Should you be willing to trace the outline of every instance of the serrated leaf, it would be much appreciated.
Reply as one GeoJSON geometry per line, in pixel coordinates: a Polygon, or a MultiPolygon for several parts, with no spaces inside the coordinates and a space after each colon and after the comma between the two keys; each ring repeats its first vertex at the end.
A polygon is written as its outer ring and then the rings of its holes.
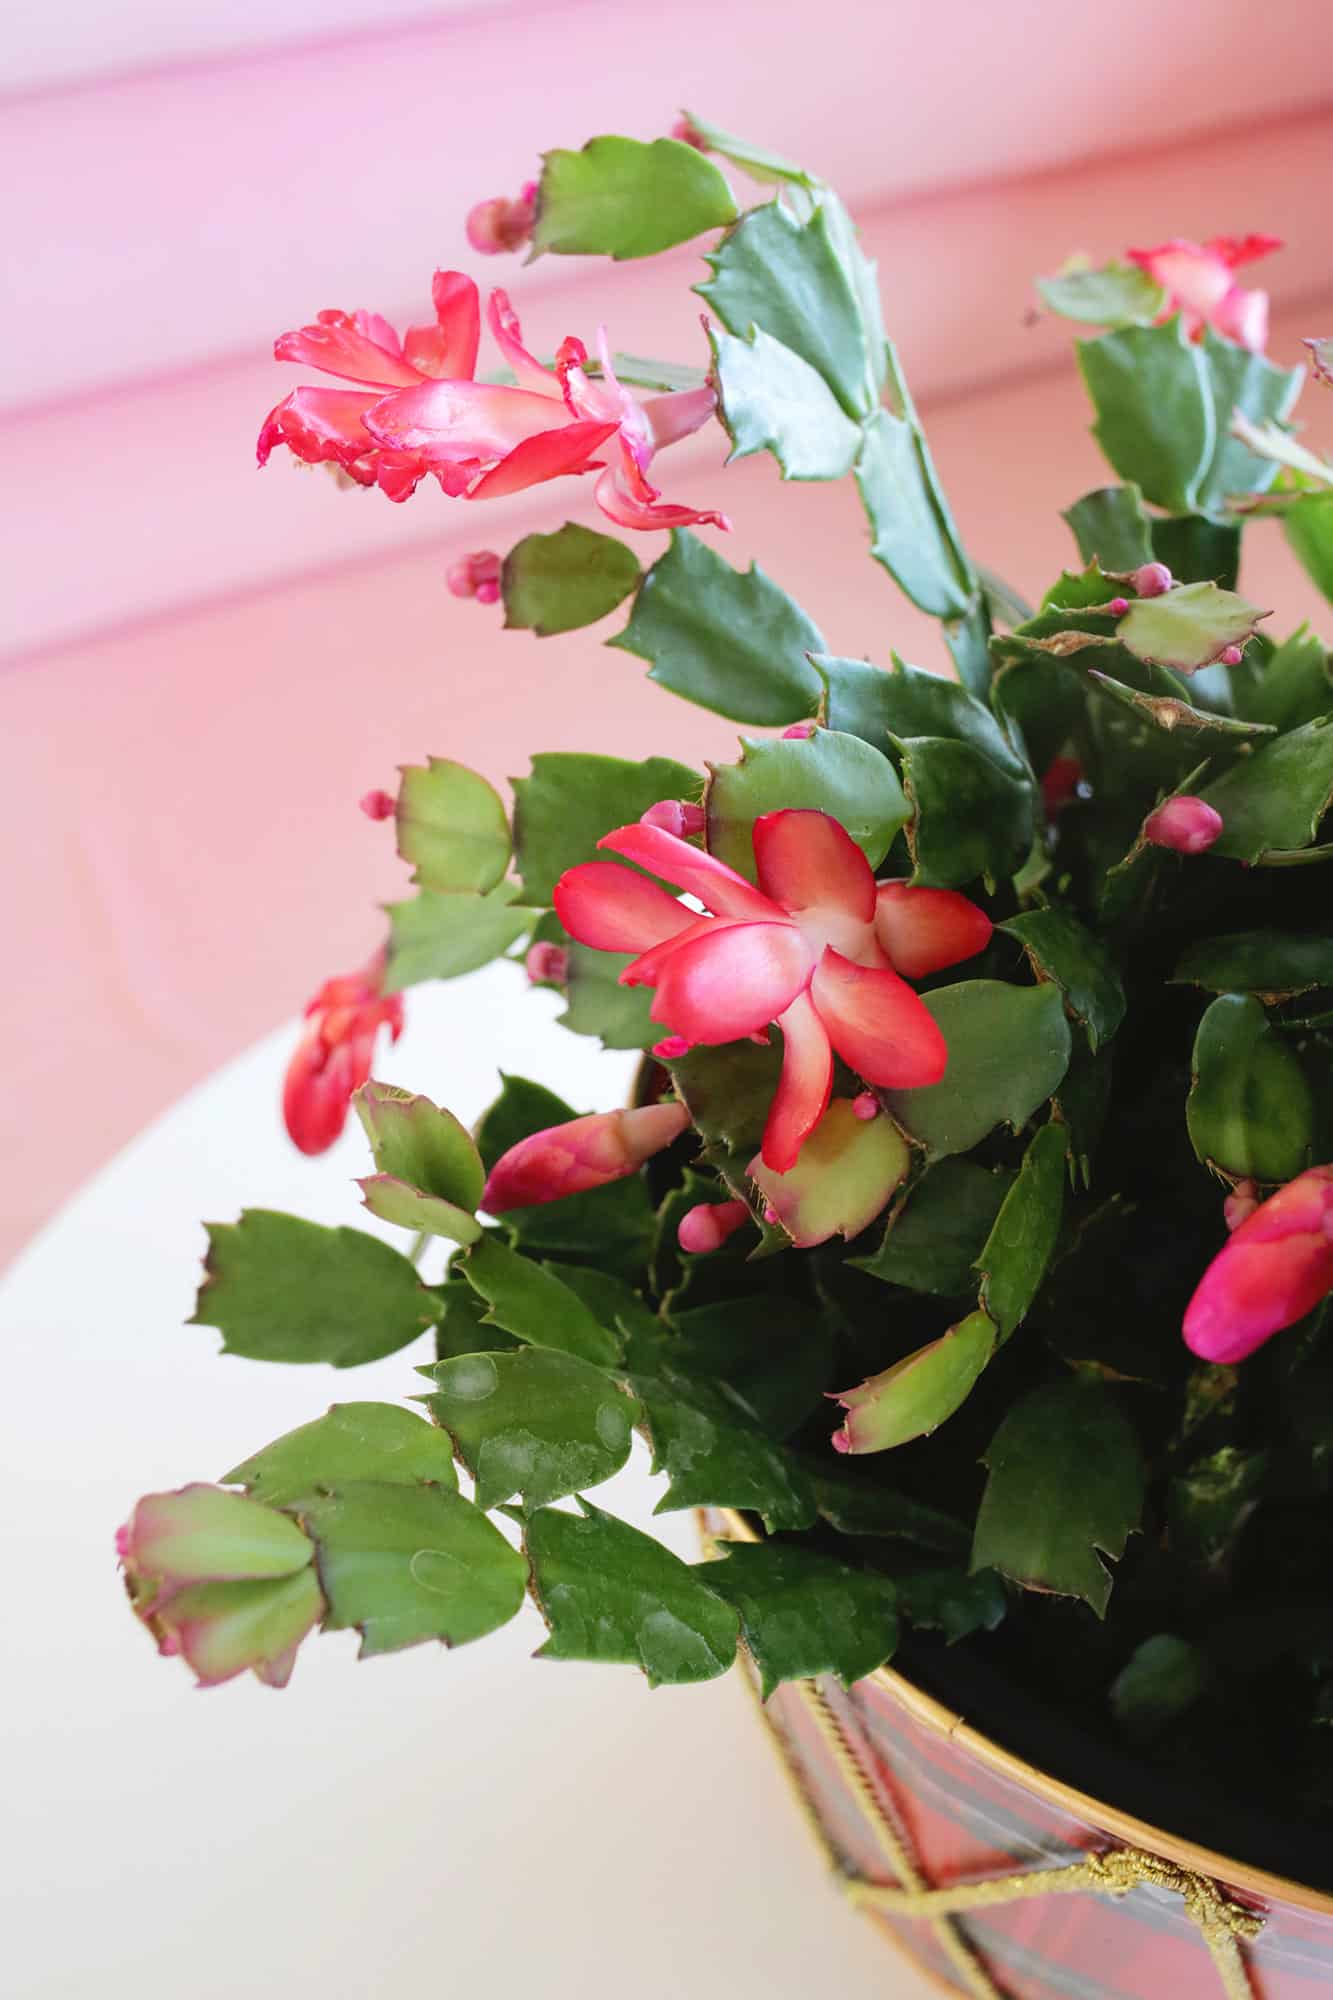
{"type": "Polygon", "coordinates": [[[1058,1239],[1063,1214],[1068,1139],[1063,1127],[1052,1122],[1041,1128],[1027,1147],[1016,1181],[1008,1192],[977,1262],[981,1277],[979,1301],[998,1328],[1001,1344],[1013,1334],[1036,1298],[1058,1239]]]}
{"type": "Polygon", "coordinates": [[[476,1480],[476,1504],[486,1511],[518,1495],[526,1507],[535,1507],[611,1478],[627,1461],[640,1408],[601,1371],[567,1353],[528,1347],[513,1351],[474,1353],[440,1362],[430,1372],[439,1388],[423,1400],[438,1423],[450,1434],[461,1460],[476,1480]]]}
{"type": "Polygon", "coordinates": [[[353,1094],[353,1103],[370,1143],[378,1174],[392,1176],[427,1194],[434,1195],[470,1213],[479,1203],[486,1175],[476,1144],[453,1114],[435,1105],[429,1098],[372,1079],[353,1094]]]}
{"type": "Polygon", "coordinates": [[[1185,1121],[1198,1159],[1232,1176],[1276,1183],[1292,1179],[1311,1163],[1315,1105],[1300,1059],[1270,1022],[1261,1003],[1255,997],[1229,993],[1216,998],[1205,1011],[1195,1037],[1185,1121]]]}
{"type": "Polygon", "coordinates": [[[894,654],[889,672],[865,662],[826,655],[811,656],[826,685],[825,719],[830,730],[853,734],[885,751],[895,738],[948,737],[968,744],[1018,782],[1031,780],[1023,756],[1015,749],[991,710],[955,681],[905,663],[894,654]]]}
{"type": "Polygon", "coordinates": [[[836,1396],[848,1415],[835,1439],[846,1452],[859,1455],[889,1450],[934,1431],[962,1406],[996,1349],[997,1328],[985,1312],[978,1310],[966,1316],[940,1336],[880,1373],[836,1396]]]}
{"type": "Polygon", "coordinates": [[[834,1343],[831,1319],[816,1306],[781,1289],[762,1296],[729,1297],[715,1303],[672,1310],[671,1323],[677,1338],[675,1350],[683,1373],[720,1380],[736,1393],[771,1437],[785,1439],[817,1408],[828,1379],[834,1343]]]}
{"type": "Polygon", "coordinates": [[[733,221],[737,212],[733,195],[720,171],[694,147],[669,138],[646,143],[614,134],[591,138],[578,152],[558,148],[544,155],[532,241],[534,254],[605,254],[619,261],[652,255],[733,221]]]}
{"type": "Polygon", "coordinates": [[[1195,941],[1185,949],[1171,977],[1171,983],[1195,985],[1216,993],[1253,993],[1271,1004],[1319,986],[1333,986],[1333,936],[1278,931],[1257,930],[1195,941]]]}
{"type": "Polygon", "coordinates": [[[1310,578],[1326,599],[1333,603],[1333,498],[1320,495],[1303,499],[1286,509],[1283,515],[1283,527],[1287,541],[1310,578]]]}
{"type": "Polygon", "coordinates": [[[374,1175],[357,1180],[366,1210],[381,1220],[418,1234],[436,1235],[463,1246],[475,1242],[483,1232],[476,1217],[439,1197],[423,1193],[403,1180],[390,1175],[374,1175]]]}
{"type": "Polygon", "coordinates": [[[705,151],[719,154],[760,183],[788,182],[810,190],[820,184],[803,169],[766,149],[735,136],[687,111],[683,113],[685,120],[697,135],[705,151]]]}
{"type": "Polygon", "coordinates": [[[1030,853],[1034,837],[1034,789],[1028,779],[1017,780],[967,743],[935,736],[898,738],[904,788],[912,813],[906,831],[915,884],[957,889],[981,877],[994,884],[1016,873],[1030,853]]]}
{"type": "Polygon", "coordinates": [[[1054,981],[1061,988],[1068,1010],[1084,1028],[1090,1048],[1094,1051],[1115,1034],[1126,1013],[1126,998],[1114,958],[1104,941],[1084,926],[1066,909],[1054,907],[1024,913],[996,927],[1019,940],[1037,976],[1054,981]]]}
{"type": "Polygon", "coordinates": [[[641,573],[637,558],[623,542],[572,522],[553,533],[527,535],[511,549],[503,562],[501,584],[506,629],[531,629],[539,639],[594,624],[621,603],[638,584],[641,573]]]}
{"type": "Polygon", "coordinates": [[[524,1524],[525,1547],[532,1568],[534,1596],[550,1631],[538,1657],[638,1665],[652,1686],[706,1681],[726,1672],[734,1660],[740,1622],[735,1611],[705,1585],[697,1572],[651,1538],[585,1501],[582,1517],[545,1507],[529,1517],[524,1524]]]}
{"type": "Polygon", "coordinates": [[[706,258],[714,275],[694,289],[710,304],[729,333],[744,339],[757,327],[816,369],[850,418],[863,418],[873,406],[874,394],[868,377],[865,337],[856,295],[829,233],[828,212],[817,206],[805,221],[797,221],[778,201],[749,210],[706,258]]]}
{"type": "Polygon", "coordinates": [[[301,1510],[302,1523],[316,1543],[319,1578],[329,1607],[326,1630],[360,1629],[363,1659],[435,1639],[450,1647],[480,1637],[508,1622],[523,1602],[527,1580],[525,1561],[478,1508],[458,1494],[435,1486],[348,1480],[336,1493],[307,1500],[301,1510]]]}
{"type": "Polygon", "coordinates": [[[1008,1412],[983,1458],[990,1472],[977,1520],[971,1569],[994,1568],[1024,1587],[1082,1598],[1104,1618],[1113,1578],[1101,1558],[1120,1559],[1130,1534],[1140,1525],[1145,1473],[1137,1437],[1114,1393],[1099,1381],[1074,1377],[1033,1390],[1008,1412]]]}
{"type": "Polygon", "coordinates": [[[1223,589],[1234,590],[1238,578],[1240,543],[1240,523],[1215,520],[1196,513],[1174,516],[1157,516],[1152,521],[1152,556],[1166,565],[1179,582],[1214,581],[1223,589]]]}
{"type": "Polygon", "coordinates": [[[1190,513],[1216,447],[1216,427],[1206,365],[1198,346],[1187,339],[1177,316],[1159,326],[1125,328],[1077,344],[1080,367],[1098,417],[1092,429],[1110,463],[1123,480],[1137,484],[1148,500],[1174,514],[1190,513]]]}
{"type": "Polygon", "coordinates": [[[531,927],[530,911],[512,908],[519,885],[505,880],[485,895],[470,892],[444,893],[422,890],[414,900],[386,906],[391,928],[390,956],[384,983],[385,992],[396,992],[425,980],[458,978],[503,954],[531,927]]]}
{"type": "Polygon", "coordinates": [[[1023,987],[990,980],[972,980],[921,995],[944,1035],[948,1049],[948,1069],[940,1084],[889,1093],[889,1105],[900,1125],[935,1157],[967,1152],[1002,1121],[1019,1130],[1058,1086],[1069,1063],[1071,1039],[1059,988],[1050,984],[1023,987]]]}
{"type": "Polygon", "coordinates": [[[856,1266],[883,1281],[915,1291],[950,1298],[965,1296],[975,1288],[975,1265],[1013,1181],[1013,1175],[992,1172],[968,1160],[944,1159],[935,1164],[891,1216],[882,1243],[873,1255],[852,1260],[856,1266]]]}
{"type": "Polygon", "coordinates": [[[1303,625],[1273,652],[1249,685],[1242,712],[1257,721],[1271,723],[1282,733],[1300,727],[1333,709],[1333,662],[1321,641],[1303,625]]]}
{"type": "Polygon", "coordinates": [[[1166,292],[1142,268],[1118,260],[1097,268],[1073,264],[1051,277],[1036,279],[1036,288],[1046,307],[1069,320],[1106,326],[1146,325],[1156,320],[1167,304],[1166,292]]]}
{"type": "Polygon", "coordinates": [[[489,1304],[487,1322],[497,1324],[523,1341],[560,1350],[599,1366],[613,1366],[619,1357],[620,1342],[612,1331],[602,1325],[554,1268],[508,1248],[491,1234],[473,1246],[461,1263],[462,1273],[489,1304]]]}
{"type": "Polygon", "coordinates": [[[1218,658],[1229,646],[1243,646],[1256,634],[1258,621],[1269,614],[1232,592],[1222,590],[1213,582],[1179,584],[1158,597],[1133,600],[1117,626],[1117,639],[1134,657],[1190,674],[1218,658]]]}
{"type": "Polygon", "coordinates": [[[1264,861],[1275,855],[1304,848],[1317,837],[1321,821],[1333,802],[1333,716],[1332,712],[1267,742],[1204,789],[1200,795],[1222,816],[1223,829],[1211,852],[1245,862],[1264,861]]]}
{"type": "Polygon", "coordinates": [[[488,1304],[463,1277],[460,1270],[451,1270],[445,1281],[437,1290],[440,1306],[435,1335],[436,1358],[442,1360],[480,1351],[513,1350],[523,1345],[516,1337],[487,1322],[488,1304]]]}
{"type": "Polygon", "coordinates": [[[632,961],[633,955],[599,951],[571,940],[565,948],[568,954],[564,984],[567,1006],[559,1023],[572,1032],[596,1037],[610,1050],[647,1049],[662,1037],[662,1029],[649,1017],[653,998],[651,988],[620,985],[620,974],[632,961]]]}
{"type": "Polygon", "coordinates": [[[974,585],[960,567],[946,522],[941,517],[932,476],[918,432],[906,419],[882,408],[864,428],[864,441],[856,465],[857,484],[872,531],[872,553],[910,599],[925,612],[939,618],[962,618],[973,608],[974,585]]]}
{"type": "Polygon", "coordinates": [[[863,1538],[902,1540],[947,1554],[965,1552],[970,1542],[970,1531],[961,1521],[880,1484],[879,1467],[873,1480],[856,1461],[845,1458],[811,1471],[819,1513],[839,1534],[863,1538]]]}
{"type": "Polygon", "coordinates": [[[833,1673],[848,1688],[892,1657],[899,1636],[895,1585],[876,1571],[854,1569],[822,1553],[789,1544],[721,1542],[716,1544],[722,1559],[709,1573],[712,1588],[739,1612],[742,1636],[760,1674],[762,1699],[767,1700],[782,1683],[833,1673]]]}
{"type": "Polygon", "coordinates": [[[781,1071],[782,1049],[776,1038],[763,1046],[747,1041],[713,1046],[695,1045],[685,1057],[671,1061],[668,1066],[678,1095],[688,1108],[692,1122],[706,1143],[748,1156],[758,1146],[781,1071]]]}
{"type": "Polygon", "coordinates": [[[454,1491],[458,1485],[448,1440],[422,1418],[395,1405],[371,1402],[335,1403],[324,1416],[287,1433],[224,1475],[223,1484],[245,1486],[253,1497],[273,1507],[287,1507],[318,1490],[340,1489],[348,1480],[414,1484],[427,1483],[454,1491]]]}
{"type": "Polygon", "coordinates": [[[1276,476],[1276,466],[1256,456],[1231,430],[1236,413],[1253,425],[1280,423],[1288,417],[1304,383],[1302,369],[1281,369],[1247,347],[1219,337],[1206,325],[1200,342],[1213,409],[1215,441],[1211,459],[1200,480],[1195,503],[1203,513],[1222,510],[1229,495],[1266,492],[1276,476]]]}
{"type": "Polygon", "coordinates": [[[451,760],[430,757],[425,767],[403,766],[396,807],[397,850],[401,857],[415,865],[412,880],[428,891],[484,893],[494,889],[507,871],[511,848],[509,821],[503,802],[488,781],[479,774],[451,760]]]}
{"type": "Polygon", "coordinates": [[[1191,1708],[1209,1688],[1212,1678],[1206,1657],[1195,1645],[1174,1634],[1158,1633],[1141,1642],[1109,1688],[1110,1707],[1117,1723],[1131,1741],[1137,1744],[1152,1741],[1191,1708]]]}
{"type": "Polygon", "coordinates": [[[1084,562],[1097,562],[1103,571],[1131,572],[1152,559],[1151,523],[1142,503],[1143,495],[1133,483],[1100,488],[1088,493],[1062,514],[1074,535],[1084,562]]]}
{"type": "Polygon", "coordinates": [[[420,1335],[435,1319],[435,1302],[408,1259],[380,1239],[350,1228],[330,1228],[270,1210],[248,1209],[235,1224],[210,1224],[204,1279],[190,1323],[217,1327],[224,1336],[223,1351],[262,1360],[354,1366],[392,1354],[420,1335]]]}
{"type": "Polygon", "coordinates": [[[487,1175],[501,1156],[525,1138],[540,1130],[566,1122],[578,1115],[574,1108],[543,1084],[521,1076],[500,1071],[502,1090],[477,1123],[474,1137],[487,1175]]]}
{"type": "Polygon", "coordinates": [[[619,857],[598,850],[597,843],[608,831],[635,821],[654,803],[675,799],[699,800],[703,788],[700,775],[671,759],[654,757],[638,762],[591,754],[554,752],[533,755],[529,777],[512,780],[515,797],[514,835],[517,866],[525,904],[549,905],[556,881],[568,868],[594,858],[622,864],[619,857]]]}
{"type": "Polygon", "coordinates": [[[785,479],[826,481],[840,478],[852,469],[862,444],[862,428],[845,413],[825,379],[807,361],[757,326],[747,338],[738,338],[711,324],[707,331],[713,355],[719,418],[733,445],[728,464],[764,450],[772,451],[785,479]]]}
{"type": "Polygon", "coordinates": [[[1271,732],[1269,726],[1192,706],[1176,690],[1182,685],[1164,668],[1151,664],[1144,669],[1155,692],[1129,686],[1096,669],[1088,669],[1088,679],[1099,693],[1177,740],[1182,755],[1192,759],[1200,755],[1206,756],[1243,742],[1256,740],[1271,732]]]}
{"type": "Polygon", "coordinates": [[[960,1569],[935,1569],[910,1573],[896,1579],[900,1612],[913,1626],[941,1630],[947,1644],[951,1645],[977,1631],[993,1631],[1003,1620],[1009,1607],[1002,1581],[995,1571],[987,1569],[970,1574],[960,1569]]]}
{"type": "Polygon", "coordinates": [[[805,738],[741,738],[742,758],[734,765],[710,765],[706,797],[708,850],[752,882],[757,878],[752,832],[756,818],[781,809],[817,809],[836,819],[864,853],[872,868],[879,865],[909,814],[902,787],[889,759],[861,738],[822,728],[805,738]]]}
{"type": "Polygon", "coordinates": [[[851,1098],[835,1096],[804,1143],[797,1164],[784,1174],[768,1169],[757,1155],[749,1174],[797,1248],[810,1248],[839,1235],[849,1240],[859,1235],[883,1210],[908,1173],[912,1153],[893,1120],[883,1114],[864,1121],[856,1115],[851,1098]]]}
{"type": "Polygon", "coordinates": [[[704,708],[751,725],[783,726],[815,715],[823,685],[806,654],[823,651],[824,641],[807,614],[754,563],[746,573],[736,570],[698,537],[678,529],[666,551],[645,575],[626,629],[606,643],[651,662],[650,679],[704,708]]]}

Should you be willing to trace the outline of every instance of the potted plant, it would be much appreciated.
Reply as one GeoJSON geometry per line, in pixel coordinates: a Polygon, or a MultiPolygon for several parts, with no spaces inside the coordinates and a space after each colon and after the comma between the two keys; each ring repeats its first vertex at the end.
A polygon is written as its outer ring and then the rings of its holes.
{"type": "Polygon", "coordinates": [[[652,145],[616,136],[545,155],[539,181],[468,218],[473,248],[640,258],[706,235],[706,348],[691,366],[643,361],[571,338],[538,360],[501,289],[484,315],[505,372],[477,375],[483,313],[471,277],[437,273],[433,322],[400,336],[377,314],[326,312],[276,347],[333,380],[286,395],[259,438],[401,502],[425,480],[467,503],[573,473],[620,537],[579,522],[458,563],[449,585],[537,634],[587,626],[633,598],[616,638],[667,689],[754,731],[700,774],[668,759],[538,754],[509,807],[480,775],[436,757],[364,800],[415,872],[383,950],[315,995],[286,1080],[285,1117],[296,1144],[317,1153],[356,1109],[372,1156],[361,1199],[412,1244],[257,1210],[214,1226],[196,1316],[240,1356],[350,1366],[434,1338],[403,1406],[345,1402],[205,1483],[140,1499],[118,1540],[134,1612],[207,1685],[248,1670],[281,1687],[308,1634],[357,1627],[365,1654],[482,1638],[533,1596],[550,1629],[544,1656],[637,1664],[654,1683],[710,1679],[742,1657],[850,1889],[957,1991],[1021,1995],[1260,1989],[1269,2000],[1326,1990],[1333,1973],[1333,1500],[1333,820],[1333,686],[1327,649],[1238,592],[1242,530],[1273,515],[1317,584],[1333,596],[1333,470],[1288,425],[1303,376],[1264,359],[1266,299],[1234,275],[1274,239],[1168,244],[1042,281],[1045,309],[1089,324],[1077,352],[1113,480],[1070,505],[1071,563],[1034,610],[976,563],[959,539],[847,211],[815,175],[692,118],[652,145]],[[939,626],[954,672],[831,656],[813,622],[775,581],[718,553],[724,517],[661,497],[655,456],[713,421],[739,456],[768,450],[789,478],[857,481],[875,561],[939,626]],[[536,1080],[512,1078],[476,1128],[372,1075],[378,1031],[400,1032],[404,988],[506,956],[567,997],[569,1029],[645,1055],[633,1104],[583,1117],[536,1080]],[[710,1560],[687,1565],[596,1503],[641,1429],[669,1483],[664,1506],[701,1509],[710,1560]],[[645,568],[633,534],[671,533],[645,568]],[[724,167],[759,187],[742,210],[724,167]]]}

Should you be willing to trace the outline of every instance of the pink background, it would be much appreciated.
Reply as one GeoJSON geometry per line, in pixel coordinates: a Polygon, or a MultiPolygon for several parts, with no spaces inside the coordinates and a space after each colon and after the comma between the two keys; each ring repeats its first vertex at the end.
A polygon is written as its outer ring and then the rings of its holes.
{"type": "MultiPolygon", "coordinates": [[[[970,548],[1031,595],[1071,552],[1057,509],[1103,478],[1063,326],[1025,323],[1030,277],[1080,247],[1099,254],[1166,235],[1275,230],[1291,247],[1265,270],[1275,299],[1274,357],[1296,361],[1300,334],[1333,328],[1333,42],[1309,0],[1230,0],[1121,0],[1116,10],[1025,0],[945,10],[921,0],[821,0],[816,36],[805,4],[468,4],[369,6],[369,0],[245,0],[202,20],[160,1],[39,11],[32,0],[8,17],[0,155],[8,293],[0,720],[4,830],[4,1149],[11,1166],[0,1253],[16,1249],[76,1186],[183,1090],[298,1007],[323,976],[359,962],[381,931],[374,905],[404,885],[389,831],[360,817],[356,796],[428,752],[461,757],[501,780],[550,747],[728,757],[735,731],[647,686],[641,664],[582,633],[540,643],[443,589],[451,555],[594,514],[579,482],[471,510],[425,489],[404,509],[281,463],[256,473],[252,440],[264,411],[296,377],[267,358],[273,335],[331,304],[421,317],[434,264],[457,264],[512,288],[537,351],[607,319],[616,346],[699,360],[692,250],[643,266],[470,259],[460,224],[471,201],[526,179],[538,149],[613,128],[651,137],[685,104],[805,160],[845,189],[881,268],[885,299],[970,548]]],[[[737,525],[725,553],[763,565],[813,613],[832,649],[943,665],[937,635],[869,561],[853,489],[782,486],[767,461],[720,474],[721,434],[708,432],[663,462],[671,495],[726,507],[737,525]]],[[[1333,621],[1274,534],[1254,533],[1244,583],[1285,628],[1333,621]]],[[[1312,442],[1333,447],[1333,401],[1309,399],[1312,442]]]]}

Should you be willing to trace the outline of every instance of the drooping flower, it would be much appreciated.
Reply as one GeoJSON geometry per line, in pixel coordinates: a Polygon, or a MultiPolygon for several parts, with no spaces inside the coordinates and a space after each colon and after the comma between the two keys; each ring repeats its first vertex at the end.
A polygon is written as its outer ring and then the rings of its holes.
{"type": "Polygon", "coordinates": [[[1184,1314],[1183,1331],[1187,1348],[1207,1361],[1229,1365],[1244,1359],[1273,1335],[1302,1318],[1333,1290],[1333,1163],[1307,1169],[1241,1220],[1205,1272],[1184,1314]]]}
{"type": "Polygon", "coordinates": [[[479,254],[492,255],[518,251],[530,240],[536,216],[538,182],[526,183],[517,198],[496,197],[481,201],[469,211],[464,225],[469,246],[479,254]]]}
{"type": "Polygon", "coordinates": [[[382,992],[387,955],[381,950],[358,972],[328,979],[305,1008],[307,1025],[289,1063],[284,1082],[283,1115],[289,1135],[302,1152],[314,1155],[332,1146],[344,1127],[352,1093],[370,1078],[377,1034],[386,1025],[394,1042],[401,1035],[404,1019],[402,995],[382,992]]]}
{"type": "Polygon", "coordinates": [[[650,1158],[673,1143],[689,1125],[689,1115],[682,1104],[670,1102],[583,1116],[530,1135],[505,1152],[491,1170],[479,1206],[494,1216],[515,1208],[541,1204],[610,1184],[634,1173],[650,1158]]]}
{"type": "Polygon", "coordinates": [[[446,583],[451,594],[461,599],[472,599],[483,605],[492,605],[500,599],[502,580],[502,559],[494,551],[482,550],[465,555],[452,564],[446,574],[446,583]]]}
{"type": "Polygon", "coordinates": [[[1200,797],[1189,795],[1178,795],[1167,799],[1143,822],[1143,837],[1148,843],[1191,855],[1204,852],[1216,842],[1223,830],[1223,819],[1216,809],[1200,797]]]}
{"type": "Polygon", "coordinates": [[[817,810],[791,809],[760,816],[752,832],[759,887],[717,859],[649,822],[618,828],[598,843],[696,897],[709,912],[702,917],[652,882],[611,862],[585,862],[565,872],[553,894],[560,921],[574,938],[597,949],[638,954],[620,975],[621,983],[654,987],[652,1018],[690,1044],[718,1044],[763,1033],[773,1021],[784,1031],[783,1069],[765,1129],[761,1157],[776,1173],[789,1171],[830,1100],[834,1051],[868,1084],[915,1088],[941,1079],[948,1055],[934,1018],[896,968],[905,957],[919,976],[974,954],[991,934],[989,920],[962,896],[895,883],[878,886],[865,856],[835,819],[817,810]]]}
{"type": "Polygon", "coordinates": [[[166,1655],[181,1655],[204,1686],[217,1685],[248,1669],[267,1684],[281,1688],[289,1679],[298,1646],[323,1614],[324,1605],[315,1568],[313,1544],[290,1516],[237,1493],[201,1484],[143,1498],[115,1538],[133,1608],[166,1655]]]}
{"type": "Polygon", "coordinates": [[[1283,247],[1282,238],[1253,233],[1242,238],[1218,237],[1201,244],[1185,239],[1173,239],[1148,249],[1128,249],[1127,257],[1166,290],[1168,298],[1167,313],[1181,312],[1188,336],[1199,339],[1205,326],[1255,352],[1263,352],[1268,334],[1268,293],[1241,287],[1234,278],[1235,269],[1283,247]]]}

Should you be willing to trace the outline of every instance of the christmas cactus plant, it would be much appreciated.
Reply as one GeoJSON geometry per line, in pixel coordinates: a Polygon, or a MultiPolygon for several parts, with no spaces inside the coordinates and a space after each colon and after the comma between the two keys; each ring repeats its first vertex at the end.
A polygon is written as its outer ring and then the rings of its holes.
{"type": "Polygon", "coordinates": [[[1241,532],[1273,515],[1317,584],[1333,595],[1333,470],[1289,424],[1303,374],[1265,359],[1266,299],[1235,274],[1273,238],[1166,243],[1099,267],[1081,258],[1039,285],[1045,310],[1086,324],[1076,351],[1113,479],[1070,505],[1071,562],[1031,610],[961,544],[847,210],[816,176],[691,118],[653,144],[615,136],[545,155],[539,182],[468,217],[473,249],[638,259],[702,237],[704,333],[689,362],[649,363],[571,338],[539,360],[501,289],[483,313],[496,352],[479,375],[483,312],[472,277],[437,273],[433,321],[400,336],[377,314],[325,312],[276,348],[337,384],[296,387],[265,420],[260,439],[401,503],[426,481],[469,504],[563,475],[629,540],[580,520],[456,564],[449,585],[537,635],[587,626],[632,599],[614,645],[719,719],[714,763],[539,753],[509,807],[481,775],[434,757],[361,802],[415,871],[382,950],[315,996],[286,1081],[285,1118],[298,1146],[320,1152],[354,1109],[367,1137],[364,1207],[404,1239],[256,1210],[214,1227],[196,1316],[237,1356],[348,1367],[406,1349],[403,1406],[344,1402],[204,1483],[141,1499],[119,1540],[134,1611],[208,1685],[249,1669],[281,1686],[307,1634],[357,1627],[365,1654],[482,1638],[533,1596],[549,1627],[546,1656],[635,1663],[655,1684],[712,1678],[746,1646],[766,1690],[793,1676],[866,1674],[915,1626],[1008,1660],[1040,1697],[1185,1763],[1225,1727],[1250,1784],[1333,1810],[1333,1326],[1333,684],[1325,645],[1239,593],[1241,532]],[[768,575],[726,561],[723,516],[661,497],[657,455],[708,425],[798,480],[856,480],[874,561],[941,630],[938,668],[831,656],[810,616],[768,575]],[[516,1076],[471,1133],[441,1105],[372,1079],[377,1033],[402,1028],[404,989],[505,957],[566,998],[569,1029],[644,1055],[634,1103],[590,1117],[516,1076]],[[733,1510],[759,1532],[689,1565],[588,1498],[625,1463],[638,1430],[668,1482],[663,1507],[733,1510]],[[760,190],[742,210],[729,169],[760,190]]]}

